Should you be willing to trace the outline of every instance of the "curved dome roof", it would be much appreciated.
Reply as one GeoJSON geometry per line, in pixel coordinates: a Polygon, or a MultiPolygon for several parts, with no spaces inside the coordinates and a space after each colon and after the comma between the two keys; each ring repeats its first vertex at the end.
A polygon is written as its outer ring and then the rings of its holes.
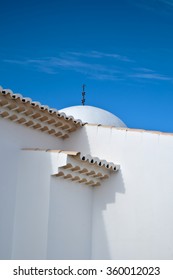
{"type": "Polygon", "coordinates": [[[66,108],[60,110],[60,112],[64,112],[67,116],[72,116],[76,119],[79,119],[83,121],[81,122],[93,124],[98,124],[111,126],[120,127],[126,127],[126,125],[116,116],[109,112],[99,108],[91,106],[74,106],[66,108]]]}

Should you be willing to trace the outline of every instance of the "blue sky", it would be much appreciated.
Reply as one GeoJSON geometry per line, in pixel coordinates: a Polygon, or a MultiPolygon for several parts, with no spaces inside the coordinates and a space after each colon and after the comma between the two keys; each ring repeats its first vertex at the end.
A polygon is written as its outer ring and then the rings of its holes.
{"type": "Polygon", "coordinates": [[[117,115],[126,123],[128,127],[173,132],[173,0],[65,0],[32,0],[28,1],[18,0],[13,1],[7,0],[0,4],[1,15],[0,32],[0,85],[5,88],[11,88],[15,93],[20,93],[42,103],[58,109],[75,105],[80,105],[82,84],[86,84],[86,104],[103,108],[117,115]]]}

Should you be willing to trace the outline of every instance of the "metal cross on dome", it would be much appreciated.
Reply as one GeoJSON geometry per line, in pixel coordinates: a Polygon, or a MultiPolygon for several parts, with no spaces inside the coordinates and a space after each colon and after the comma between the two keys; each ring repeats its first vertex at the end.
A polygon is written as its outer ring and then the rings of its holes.
{"type": "Polygon", "coordinates": [[[84,107],[86,99],[85,98],[85,93],[86,95],[85,89],[86,85],[83,84],[82,89],[83,89],[82,96],[83,97],[82,100],[82,104],[84,107]]]}

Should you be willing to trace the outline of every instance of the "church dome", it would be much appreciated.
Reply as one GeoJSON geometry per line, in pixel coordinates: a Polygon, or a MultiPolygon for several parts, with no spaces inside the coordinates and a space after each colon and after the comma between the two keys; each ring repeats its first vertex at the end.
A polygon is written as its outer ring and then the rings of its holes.
{"type": "Polygon", "coordinates": [[[66,108],[60,110],[61,114],[62,112],[64,113],[68,116],[72,116],[76,119],[79,119],[83,121],[81,122],[92,124],[98,124],[111,126],[120,127],[126,127],[126,126],[118,117],[107,111],[96,107],[90,106],[74,106],[66,108]]]}

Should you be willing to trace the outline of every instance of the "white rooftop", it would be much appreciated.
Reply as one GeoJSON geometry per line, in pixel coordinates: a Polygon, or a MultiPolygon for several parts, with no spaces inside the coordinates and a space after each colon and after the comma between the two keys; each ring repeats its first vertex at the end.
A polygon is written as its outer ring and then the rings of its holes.
{"type": "Polygon", "coordinates": [[[59,112],[63,112],[64,113],[68,116],[72,116],[76,119],[80,119],[83,123],[98,124],[105,125],[119,127],[126,127],[126,126],[123,121],[121,121],[118,117],[107,111],[96,107],[90,106],[74,106],[66,108],[60,110],[59,112]]]}

